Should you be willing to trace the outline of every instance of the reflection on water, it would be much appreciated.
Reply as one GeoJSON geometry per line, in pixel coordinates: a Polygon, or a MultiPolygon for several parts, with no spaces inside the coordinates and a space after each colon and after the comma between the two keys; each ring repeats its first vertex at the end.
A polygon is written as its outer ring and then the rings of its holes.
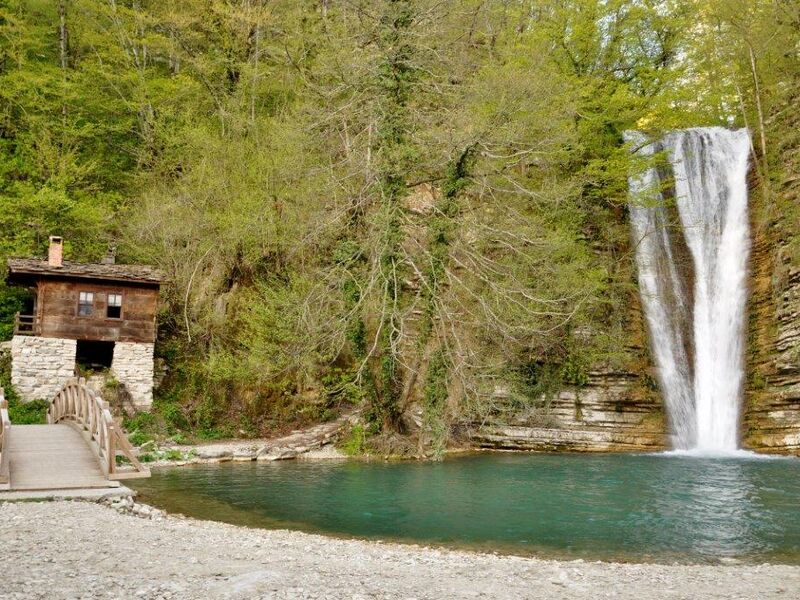
{"type": "MultiPolygon", "coordinates": [[[[672,487],[671,492],[658,498],[658,511],[662,517],[673,514],[676,522],[683,523],[686,531],[692,533],[688,540],[694,553],[705,556],[730,557],[742,556],[757,550],[765,550],[759,539],[759,531],[752,526],[758,519],[758,506],[756,491],[748,470],[735,460],[723,459],[694,464],[689,462],[689,468],[680,469],[682,463],[668,464],[662,479],[662,485],[672,487]]],[[[672,537],[680,534],[680,530],[668,529],[672,537]]],[[[679,543],[681,540],[667,539],[663,543],[679,543]]],[[[684,459],[684,463],[693,459],[684,459]]]]}
{"type": "Polygon", "coordinates": [[[575,558],[696,562],[727,559],[800,562],[800,524],[796,517],[800,491],[800,460],[754,460],[750,457],[704,458],[668,455],[560,455],[480,455],[447,460],[442,463],[366,463],[362,462],[238,464],[206,465],[156,471],[151,479],[134,482],[146,500],[173,512],[253,526],[282,527],[372,538],[450,544],[515,553],[535,553],[575,558]]]}

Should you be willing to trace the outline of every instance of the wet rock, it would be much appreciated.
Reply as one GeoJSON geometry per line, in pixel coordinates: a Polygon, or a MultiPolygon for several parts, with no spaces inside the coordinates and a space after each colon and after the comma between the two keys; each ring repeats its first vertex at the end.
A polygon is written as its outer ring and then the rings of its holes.
{"type": "Polygon", "coordinates": [[[199,446],[196,450],[197,457],[201,459],[213,459],[232,458],[233,452],[231,448],[217,447],[207,447],[199,446]]]}
{"type": "Polygon", "coordinates": [[[293,459],[298,456],[299,452],[297,449],[289,447],[275,446],[265,448],[257,455],[257,460],[264,460],[269,461],[293,459]]]}
{"type": "Polygon", "coordinates": [[[244,462],[249,461],[256,460],[259,450],[257,447],[242,447],[234,450],[232,454],[232,459],[235,461],[240,461],[244,462]]]}

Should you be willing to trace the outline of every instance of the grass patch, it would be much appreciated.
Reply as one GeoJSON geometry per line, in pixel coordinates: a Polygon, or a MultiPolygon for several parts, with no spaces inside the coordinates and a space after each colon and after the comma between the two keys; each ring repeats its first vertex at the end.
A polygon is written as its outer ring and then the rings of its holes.
{"type": "Polygon", "coordinates": [[[135,430],[128,434],[128,438],[132,445],[137,446],[141,446],[153,440],[152,436],[144,432],[137,430],[135,430]]]}
{"type": "Polygon", "coordinates": [[[167,449],[163,454],[162,458],[165,460],[174,461],[180,461],[185,459],[183,452],[177,449],[167,449]]]}
{"type": "Polygon", "coordinates": [[[44,400],[36,400],[29,402],[23,402],[15,397],[11,398],[7,393],[9,417],[12,424],[45,424],[47,421],[46,417],[48,408],[50,403],[44,400]]]}
{"type": "Polygon", "coordinates": [[[346,436],[343,437],[339,446],[342,451],[349,456],[355,456],[364,454],[366,450],[367,433],[362,424],[355,424],[350,429],[346,436]]]}

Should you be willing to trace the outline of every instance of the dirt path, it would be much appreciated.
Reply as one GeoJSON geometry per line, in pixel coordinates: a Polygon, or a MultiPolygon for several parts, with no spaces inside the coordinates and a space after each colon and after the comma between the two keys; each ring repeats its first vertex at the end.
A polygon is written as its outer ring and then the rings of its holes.
{"type": "Polygon", "coordinates": [[[3,598],[363,598],[441,599],[446,598],[546,598],[551,600],[581,598],[651,599],[695,598],[755,599],[800,597],[800,567],[773,565],[690,566],[628,565],[576,561],[565,562],[450,551],[384,543],[333,539],[299,532],[258,530],[176,517],[143,519],[92,502],[45,502],[0,504],[0,568],[3,598]]]}

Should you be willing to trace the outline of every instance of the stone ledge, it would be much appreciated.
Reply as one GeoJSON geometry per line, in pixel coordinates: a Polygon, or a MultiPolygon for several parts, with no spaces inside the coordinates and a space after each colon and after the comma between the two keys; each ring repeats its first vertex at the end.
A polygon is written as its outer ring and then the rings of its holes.
{"type": "Polygon", "coordinates": [[[600,452],[617,451],[659,451],[667,448],[666,434],[656,431],[646,431],[638,430],[627,432],[608,430],[586,429],[500,426],[494,427],[489,426],[474,430],[470,434],[470,439],[480,448],[519,450],[600,452]]]}

